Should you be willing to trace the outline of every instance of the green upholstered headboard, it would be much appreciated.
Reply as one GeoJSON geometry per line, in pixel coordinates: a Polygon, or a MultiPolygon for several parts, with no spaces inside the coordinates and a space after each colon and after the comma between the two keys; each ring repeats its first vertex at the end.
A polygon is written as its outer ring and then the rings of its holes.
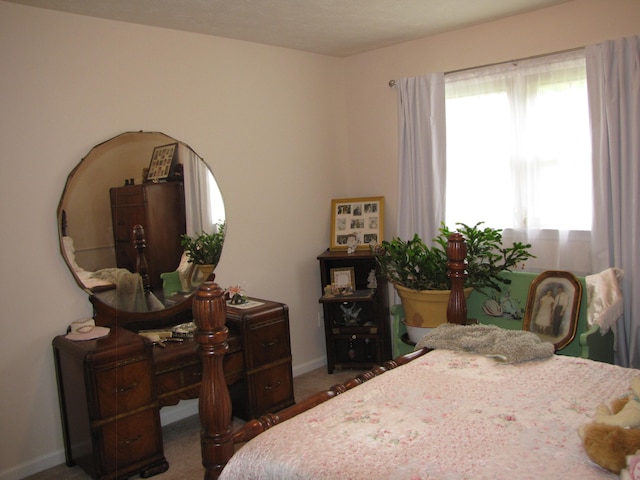
{"type": "MultiPolygon", "coordinates": [[[[481,291],[474,291],[469,298],[467,306],[468,318],[473,319],[482,324],[492,324],[507,329],[521,330],[522,328],[530,284],[538,274],[523,272],[513,272],[503,275],[512,282],[502,287],[502,292],[491,292],[487,294],[481,291]],[[491,296],[503,306],[503,315],[498,317],[489,315],[483,310],[483,305],[491,296]]],[[[584,277],[577,277],[582,287],[582,296],[580,304],[578,323],[575,337],[569,344],[556,353],[576,357],[588,358],[614,364],[613,337],[612,331],[602,336],[597,327],[588,330],[587,321],[587,303],[586,286],[584,277]]],[[[403,313],[401,305],[395,305],[390,309],[393,315],[394,355],[406,353],[407,349],[402,345],[401,336],[405,333],[401,320],[403,313]]]]}

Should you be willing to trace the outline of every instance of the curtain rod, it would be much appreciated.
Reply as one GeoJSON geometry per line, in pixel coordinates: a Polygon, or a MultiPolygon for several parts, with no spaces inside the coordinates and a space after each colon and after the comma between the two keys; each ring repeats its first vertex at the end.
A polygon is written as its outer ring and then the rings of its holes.
{"type": "MultiPolygon", "coordinates": [[[[586,47],[578,47],[571,49],[563,50],[545,54],[541,54],[523,58],[500,62],[471,67],[460,69],[444,72],[444,75],[457,73],[483,68],[499,65],[511,63],[515,63],[528,60],[540,58],[544,57],[563,53],[567,53],[582,50],[586,47]]],[[[389,88],[396,88],[396,81],[397,80],[393,79],[388,82],[389,88]]]]}

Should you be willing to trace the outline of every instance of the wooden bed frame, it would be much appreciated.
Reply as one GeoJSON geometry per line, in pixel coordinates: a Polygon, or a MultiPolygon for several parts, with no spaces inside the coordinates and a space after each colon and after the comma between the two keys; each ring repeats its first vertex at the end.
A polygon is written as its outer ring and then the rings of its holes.
{"type": "MultiPolygon", "coordinates": [[[[228,330],[225,325],[226,307],[224,292],[216,283],[209,281],[202,284],[194,295],[193,306],[193,313],[197,329],[195,337],[202,363],[202,381],[199,402],[199,413],[201,425],[201,444],[202,462],[205,469],[205,479],[212,480],[218,478],[227,463],[234,453],[235,445],[248,441],[270,428],[394,368],[407,363],[427,353],[428,349],[422,349],[402,356],[387,362],[383,365],[360,374],[345,383],[336,385],[325,391],[317,393],[286,409],[249,421],[234,434],[232,427],[232,407],[228,388],[226,384],[223,368],[223,360],[228,347],[227,342],[228,330]]],[[[451,293],[449,301],[447,315],[449,323],[466,324],[467,311],[463,286],[466,275],[465,269],[467,248],[463,236],[458,233],[454,233],[449,237],[447,249],[449,277],[451,281],[451,293]]]]}

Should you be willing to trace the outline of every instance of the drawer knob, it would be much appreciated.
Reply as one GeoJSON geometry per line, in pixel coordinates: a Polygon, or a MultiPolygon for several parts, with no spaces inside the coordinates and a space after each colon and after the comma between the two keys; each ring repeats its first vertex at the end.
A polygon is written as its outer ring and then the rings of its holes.
{"type": "Polygon", "coordinates": [[[279,339],[274,339],[273,341],[269,342],[264,342],[261,344],[263,348],[269,348],[279,343],[279,339]]]}
{"type": "Polygon", "coordinates": [[[132,444],[137,441],[141,438],[141,434],[139,434],[135,437],[130,439],[120,441],[120,445],[125,446],[127,446],[132,444]]]}
{"type": "Polygon", "coordinates": [[[270,391],[268,390],[273,390],[277,388],[281,385],[282,382],[281,381],[277,381],[274,385],[265,386],[264,389],[270,391]]]}
{"type": "Polygon", "coordinates": [[[130,385],[121,387],[120,387],[115,390],[117,394],[118,393],[125,393],[135,389],[138,385],[137,382],[135,382],[130,385]]]}

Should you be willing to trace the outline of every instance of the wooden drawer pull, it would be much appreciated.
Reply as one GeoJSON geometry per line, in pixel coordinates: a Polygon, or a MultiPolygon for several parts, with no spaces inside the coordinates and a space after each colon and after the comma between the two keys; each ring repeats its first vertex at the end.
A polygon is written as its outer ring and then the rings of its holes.
{"type": "Polygon", "coordinates": [[[260,345],[264,348],[269,348],[279,343],[279,339],[276,339],[270,342],[264,342],[260,345]]]}
{"type": "Polygon", "coordinates": [[[141,438],[142,435],[140,434],[135,437],[131,439],[126,440],[122,440],[120,441],[120,445],[125,446],[131,445],[133,443],[137,441],[141,438]]]}
{"type": "Polygon", "coordinates": [[[281,381],[277,381],[274,385],[266,386],[263,388],[266,390],[273,390],[279,387],[282,383],[281,381]]]}
{"type": "Polygon", "coordinates": [[[118,393],[125,393],[135,389],[138,385],[137,382],[135,382],[130,385],[122,387],[120,387],[115,390],[117,394],[118,393]]]}

